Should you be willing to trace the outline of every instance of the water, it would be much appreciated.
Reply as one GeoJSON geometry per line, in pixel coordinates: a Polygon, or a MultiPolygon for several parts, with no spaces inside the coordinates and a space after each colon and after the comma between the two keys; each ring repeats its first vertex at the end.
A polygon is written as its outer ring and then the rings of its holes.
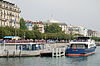
{"type": "Polygon", "coordinates": [[[91,55],[86,57],[65,57],[67,56],[59,57],[29,57],[15,58],[8,58],[10,59],[4,58],[0,58],[0,66],[99,66],[100,64],[100,46],[98,46],[96,50],[96,54],[91,55]]]}

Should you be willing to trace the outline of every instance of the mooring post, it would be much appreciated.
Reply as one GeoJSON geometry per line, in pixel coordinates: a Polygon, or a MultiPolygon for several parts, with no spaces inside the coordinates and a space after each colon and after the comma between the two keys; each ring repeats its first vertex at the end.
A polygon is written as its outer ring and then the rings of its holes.
{"type": "Polygon", "coordinates": [[[9,58],[9,51],[7,49],[7,58],[9,58]]]}
{"type": "Polygon", "coordinates": [[[20,58],[21,56],[21,51],[20,49],[19,56],[20,58]]]}
{"type": "Polygon", "coordinates": [[[13,57],[15,57],[15,51],[13,51],[13,57]]]}

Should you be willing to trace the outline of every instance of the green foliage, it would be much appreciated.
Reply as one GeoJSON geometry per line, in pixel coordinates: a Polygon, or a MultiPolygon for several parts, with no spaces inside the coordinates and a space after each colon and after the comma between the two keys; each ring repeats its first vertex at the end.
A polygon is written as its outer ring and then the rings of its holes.
{"type": "Polygon", "coordinates": [[[20,29],[25,30],[27,29],[26,24],[23,18],[21,18],[20,21],[20,29]]]}
{"type": "Polygon", "coordinates": [[[96,41],[100,41],[100,37],[92,37],[92,39],[94,39],[96,41]]]}
{"type": "Polygon", "coordinates": [[[33,30],[38,30],[40,28],[36,25],[34,25],[33,30]]]}
{"type": "Polygon", "coordinates": [[[73,35],[65,34],[62,32],[58,33],[46,33],[42,34],[42,38],[48,40],[46,39],[58,40],[66,40],[71,39],[69,40],[73,39],[73,35]]]}
{"type": "Polygon", "coordinates": [[[28,39],[35,39],[36,37],[34,33],[35,32],[30,31],[26,31],[25,34],[25,38],[28,39]]]}
{"type": "Polygon", "coordinates": [[[57,33],[62,31],[61,27],[59,27],[59,25],[55,23],[53,23],[53,24],[48,26],[47,24],[45,27],[45,32],[48,33],[57,33]]]}
{"type": "Polygon", "coordinates": [[[2,0],[0,0],[0,1],[4,1],[2,0]]]}
{"type": "Polygon", "coordinates": [[[36,31],[33,31],[35,35],[36,38],[34,39],[41,39],[42,37],[42,35],[40,31],[38,30],[34,30],[36,31]]]}
{"type": "Polygon", "coordinates": [[[5,36],[10,36],[11,34],[11,32],[5,28],[1,27],[0,28],[0,37],[3,38],[5,36]]]}
{"type": "Polygon", "coordinates": [[[15,32],[17,37],[18,36],[22,38],[29,39],[41,39],[42,37],[41,33],[37,30],[38,31],[31,31],[19,29],[16,29],[12,27],[7,27],[9,26],[5,27],[0,27],[0,38],[3,38],[5,36],[15,36],[15,32]],[[25,36],[25,37],[24,38],[24,36],[25,36]]]}

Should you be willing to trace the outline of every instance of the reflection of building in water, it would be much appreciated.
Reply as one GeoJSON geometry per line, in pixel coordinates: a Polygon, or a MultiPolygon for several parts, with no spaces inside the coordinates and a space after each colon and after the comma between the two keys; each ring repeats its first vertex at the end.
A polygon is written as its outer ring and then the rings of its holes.
{"type": "Polygon", "coordinates": [[[84,61],[85,61],[86,63],[88,58],[86,57],[70,57],[71,61],[71,63],[77,63],[77,64],[84,61]]]}

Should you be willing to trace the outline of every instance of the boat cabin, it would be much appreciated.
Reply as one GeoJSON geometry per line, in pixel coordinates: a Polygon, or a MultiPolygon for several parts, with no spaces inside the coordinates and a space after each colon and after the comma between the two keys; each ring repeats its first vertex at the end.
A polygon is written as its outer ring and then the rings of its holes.
{"type": "Polygon", "coordinates": [[[88,45],[86,44],[71,44],[70,47],[70,49],[87,49],[88,47],[88,45]]]}

